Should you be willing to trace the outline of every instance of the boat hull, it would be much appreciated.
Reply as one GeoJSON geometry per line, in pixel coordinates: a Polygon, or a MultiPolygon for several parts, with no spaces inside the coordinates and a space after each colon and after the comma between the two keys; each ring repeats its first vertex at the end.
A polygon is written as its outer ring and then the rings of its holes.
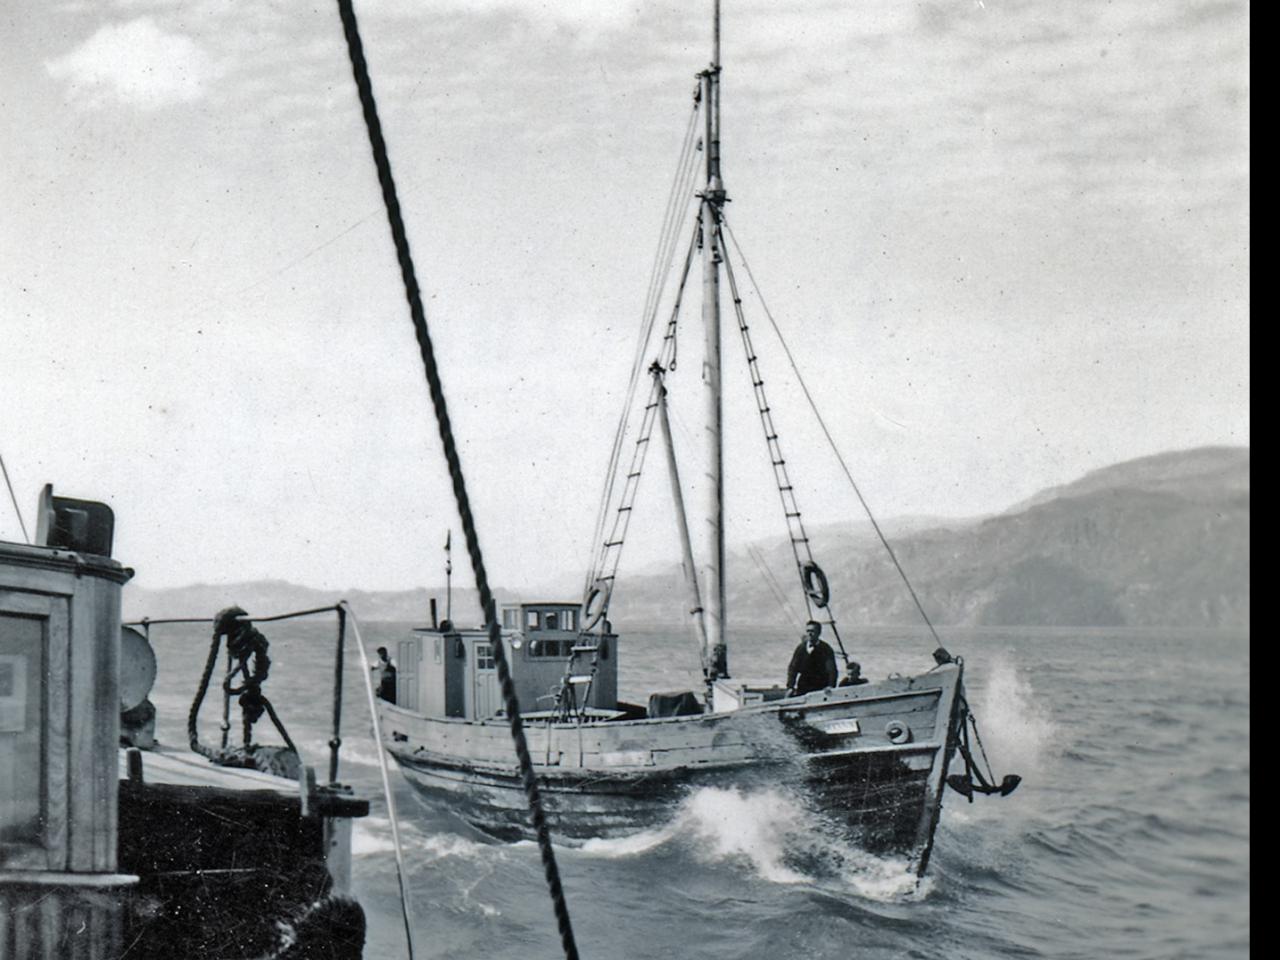
{"type": "MultiPolygon", "coordinates": [[[[701,787],[788,788],[816,814],[871,852],[909,856],[919,873],[927,865],[960,710],[960,667],[949,664],[921,676],[828,690],[725,712],[683,717],[562,724],[531,723],[526,730],[548,822],[555,838],[579,840],[625,836],[667,823],[685,797],[701,787]]],[[[503,840],[531,836],[527,805],[505,720],[475,721],[428,717],[388,704],[380,704],[384,742],[409,781],[426,795],[444,800],[451,810],[479,829],[503,840]]]]}

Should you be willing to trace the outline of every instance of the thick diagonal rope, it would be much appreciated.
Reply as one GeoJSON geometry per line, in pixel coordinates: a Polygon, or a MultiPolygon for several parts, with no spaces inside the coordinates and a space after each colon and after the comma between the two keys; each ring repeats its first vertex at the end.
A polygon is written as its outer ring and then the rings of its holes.
{"type": "Polygon", "coordinates": [[[578,952],[534,770],[496,614],[496,605],[487,577],[473,515],[431,340],[386,146],[381,127],[352,0],[337,0],[349,55],[408,302],[468,552],[495,659],[507,715],[563,947],[567,960],[577,960],[578,952]]]}
{"type": "Polygon", "coordinates": [[[870,508],[833,438],[801,374],[797,363],[774,317],[769,309],[749,264],[730,226],[722,214],[721,225],[728,234],[749,278],[764,311],[783,349],[791,367],[816,419],[877,536],[888,554],[923,620],[939,647],[944,646],[901,563],[870,508]]]}

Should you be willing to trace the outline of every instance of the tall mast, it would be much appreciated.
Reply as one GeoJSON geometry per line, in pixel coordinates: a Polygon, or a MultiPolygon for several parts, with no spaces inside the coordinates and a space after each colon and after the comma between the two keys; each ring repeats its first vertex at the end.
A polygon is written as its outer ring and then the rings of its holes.
{"type": "Polygon", "coordinates": [[[724,527],[719,274],[722,260],[718,237],[720,214],[726,195],[720,173],[720,127],[719,104],[720,76],[720,1],[714,0],[713,56],[709,68],[701,74],[706,115],[706,184],[700,209],[703,261],[703,319],[705,339],[705,356],[703,370],[707,409],[706,424],[708,447],[708,520],[711,550],[703,569],[707,655],[710,679],[728,676],[725,636],[725,536],[724,527]]]}

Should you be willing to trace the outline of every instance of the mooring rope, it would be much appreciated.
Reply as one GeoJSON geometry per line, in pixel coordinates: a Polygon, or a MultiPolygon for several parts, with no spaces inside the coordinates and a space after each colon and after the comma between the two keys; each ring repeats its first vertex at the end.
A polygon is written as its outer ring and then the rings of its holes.
{"type": "Polygon", "coordinates": [[[205,666],[194,698],[188,713],[187,727],[190,749],[209,759],[216,759],[217,752],[204,746],[200,743],[198,731],[198,715],[205,696],[216,665],[221,644],[221,635],[215,632],[212,639],[205,666]]]}
{"type": "Polygon", "coordinates": [[[778,339],[800,386],[816,419],[877,536],[887,552],[929,631],[941,649],[943,644],[894,550],[870,508],[832,436],[801,374],[797,363],[775,319],[770,311],[743,251],[726,219],[721,215],[721,225],[728,234],[760,301],[762,308],[778,339]]]}
{"type": "Polygon", "coordinates": [[[487,577],[478,536],[431,340],[386,146],[381,127],[352,0],[337,0],[349,55],[408,302],[467,547],[495,661],[514,744],[566,959],[577,960],[578,955],[571,923],[516,696],[496,614],[496,604],[487,577]]]}
{"type": "Polygon", "coordinates": [[[357,619],[346,601],[341,601],[339,607],[351,624],[356,647],[359,653],[373,727],[375,744],[379,760],[379,765],[392,836],[400,895],[402,916],[406,935],[409,960],[413,960],[414,954],[413,930],[410,913],[407,879],[398,819],[385,752],[382,748],[381,726],[372,683],[372,670],[369,663],[357,619]]]}

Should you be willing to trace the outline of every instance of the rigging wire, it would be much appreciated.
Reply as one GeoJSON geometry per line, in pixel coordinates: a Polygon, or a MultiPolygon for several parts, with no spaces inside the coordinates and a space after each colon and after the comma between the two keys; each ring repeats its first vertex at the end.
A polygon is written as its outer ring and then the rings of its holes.
{"type": "Polygon", "coordinates": [[[10,479],[2,454],[0,454],[0,472],[2,472],[10,497],[11,501],[25,540],[27,544],[32,543],[10,479]]]}
{"type": "Polygon", "coordinates": [[[779,607],[783,611],[794,628],[802,630],[803,624],[800,618],[796,613],[785,593],[773,572],[769,567],[759,547],[754,543],[749,543],[747,548],[749,554],[762,578],[773,595],[779,607]]]}
{"type": "MultiPolygon", "coordinates": [[[[849,670],[850,659],[839,631],[835,614],[828,595],[818,598],[812,594],[809,579],[815,570],[826,581],[814,559],[810,541],[781,447],[779,435],[765,391],[764,379],[742,305],[742,299],[730,258],[726,255],[724,263],[749,374],[779,497],[796,567],[803,589],[807,614],[813,618],[815,607],[824,612],[842,659],[849,670]]],[[[715,227],[722,249],[724,245],[723,217],[715,227]]],[[[828,589],[825,585],[822,590],[825,595],[828,589]]]]}
{"type": "Polygon", "coordinates": [[[765,300],[748,261],[731,227],[722,215],[721,222],[729,236],[765,313],[786,355],[791,367],[817,421],[877,536],[887,552],[929,631],[940,648],[944,645],[923,606],[916,591],[862,493],[822,416],[802,376],[795,358],[786,342],[776,321],[765,300]]]}
{"type": "Polygon", "coordinates": [[[701,98],[695,97],[693,108],[686,128],[669,195],[653,263],[642,315],[641,327],[623,405],[605,473],[604,485],[592,538],[593,552],[584,587],[584,598],[593,587],[594,571],[603,563],[602,539],[613,499],[622,452],[636,392],[645,363],[646,350],[656,322],[658,301],[674,260],[682,198],[686,206],[692,194],[692,182],[696,169],[694,146],[701,98]]]}
{"type": "Polygon", "coordinates": [[[432,342],[381,126],[352,0],[337,0],[346,42],[404,286],[453,489],[498,674],[511,733],[566,960],[577,960],[578,954],[572,926],[520,712],[498,620],[495,600],[489,583],[432,342]]]}
{"type": "MultiPolygon", "coordinates": [[[[597,538],[598,543],[587,578],[584,606],[598,582],[611,587],[618,568],[653,429],[656,421],[661,383],[655,379],[651,386],[644,406],[631,457],[613,513],[614,518],[607,537],[603,536],[605,527],[602,522],[597,538]]],[[[676,328],[686,286],[697,245],[698,233],[696,228],[691,237],[656,366],[668,370],[675,353],[676,328]]],[[[611,473],[610,491],[621,474],[619,458],[611,473]]],[[[601,505],[606,517],[614,500],[612,495],[601,505]]],[[[601,620],[607,612],[610,590],[606,590],[601,620]]],[[[626,424],[620,423],[616,442],[620,445],[626,424]]],[[[627,405],[628,411],[634,401],[632,396],[627,405]]]]}

